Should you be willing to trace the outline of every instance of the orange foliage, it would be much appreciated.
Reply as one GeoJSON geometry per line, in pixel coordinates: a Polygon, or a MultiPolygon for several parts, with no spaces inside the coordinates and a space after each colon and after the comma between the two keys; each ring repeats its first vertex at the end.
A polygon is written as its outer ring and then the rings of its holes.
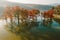
{"type": "Polygon", "coordinates": [[[54,10],[49,10],[46,12],[44,12],[44,17],[46,17],[46,16],[50,18],[54,18],[53,17],[54,10]]]}
{"type": "MultiPolygon", "coordinates": [[[[28,15],[28,16],[32,16],[33,17],[37,15],[36,13],[38,13],[38,10],[32,9],[32,10],[27,10],[18,6],[14,6],[14,7],[6,7],[5,12],[7,14],[5,16],[8,16],[8,18],[13,18],[16,11],[21,11],[21,12],[24,12],[23,15],[28,15]],[[24,14],[24,13],[26,13],[24,14]]],[[[20,15],[20,14],[19,15],[20,15]]]]}
{"type": "Polygon", "coordinates": [[[33,17],[37,15],[36,13],[38,13],[38,10],[33,9],[33,10],[28,11],[28,15],[33,17]]]}

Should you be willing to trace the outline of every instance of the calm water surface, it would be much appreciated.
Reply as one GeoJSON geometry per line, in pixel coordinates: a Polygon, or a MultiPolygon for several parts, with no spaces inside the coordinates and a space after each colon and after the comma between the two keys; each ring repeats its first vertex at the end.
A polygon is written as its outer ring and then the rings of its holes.
{"type": "Polygon", "coordinates": [[[6,20],[0,20],[0,39],[3,40],[59,40],[60,38],[60,24],[57,22],[53,20],[51,20],[53,21],[47,24],[48,25],[43,25],[43,18],[40,18],[39,16],[38,21],[39,22],[37,22],[33,24],[34,23],[30,24],[30,28],[27,28],[23,30],[21,30],[21,32],[16,34],[8,31],[6,30],[4,25],[6,24],[5,21],[6,20]]]}

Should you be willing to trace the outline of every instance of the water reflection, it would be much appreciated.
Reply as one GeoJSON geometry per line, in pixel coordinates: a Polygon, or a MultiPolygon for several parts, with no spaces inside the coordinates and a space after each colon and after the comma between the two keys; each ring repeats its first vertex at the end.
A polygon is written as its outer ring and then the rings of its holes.
{"type": "MultiPolygon", "coordinates": [[[[20,23],[20,27],[14,28],[13,30],[15,31],[13,31],[16,35],[20,35],[22,40],[58,40],[59,38],[60,33],[59,35],[60,31],[58,30],[57,30],[54,28],[52,27],[56,27],[53,25],[57,25],[60,26],[57,24],[56,23],[54,20],[43,20],[42,24],[41,22],[37,22],[31,21],[33,22],[28,22],[20,23]]],[[[16,25],[15,23],[14,25],[16,25]]]]}
{"type": "Polygon", "coordinates": [[[43,25],[47,27],[51,27],[53,22],[52,23],[52,19],[46,19],[48,20],[43,20],[43,25]]]}

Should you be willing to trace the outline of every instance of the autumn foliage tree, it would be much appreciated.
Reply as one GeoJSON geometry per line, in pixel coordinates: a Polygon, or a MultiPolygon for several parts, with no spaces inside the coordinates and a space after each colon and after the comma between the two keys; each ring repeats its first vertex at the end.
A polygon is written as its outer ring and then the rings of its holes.
{"type": "Polygon", "coordinates": [[[47,26],[51,27],[53,17],[54,11],[54,9],[49,9],[51,10],[45,11],[43,16],[44,16],[43,24],[47,26]]]}
{"type": "MultiPolygon", "coordinates": [[[[13,16],[11,7],[6,7],[4,12],[4,16],[6,20],[8,19],[10,19],[10,24],[12,29],[13,23],[13,16]]],[[[6,21],[6,22],[7,22],[8,21],[6,21]]]]}
{"type": "Polygon", "coordinates": [[[33,9],[29,11],[28,10],[28,14],[30,17],[31,18],[34,20],[34,17],[37,18],[37,15],[41,12],[38,10],[33,9]]]}
{"type": "Polygon", "coordinates": [[[13,10],[14,17],[17,18],[18,22],[18,26],[20,24],[20,20],[22,23],[25,19],[25,22],[28,16],[27,15],[27,10],[19,7],[20,6],[16,6],[12,8],[13,10]]]}
{"type": "Polygon", "coordinates": [[[44,18],[48,18],[52,19],[53,18],[54,10],[55,9],[51,9],[45,12],[44,13],[44,18]]]}
{"type": "Polygon", "coordinates": [[[32,21],[36,22],[34,20],[38,21],[37,20],[37,16],[40,12],[40,11],[35,9],[29,10],[22,8],[18,6],[15,6],[11,7],[6,7],[4,14],[7,20],[9,17],[11,26],[15,26],[15,23],[17,27],[18,25],[19,29],[21,25],[21,28],[24,24],[24,27],[26,23],[27,25],[27,23],[30,19],[30,18],[34,19],[32,21]],[[30,17],[29,18],[29,16],[30,16],[30,17]],[[29,19],[29,20],[28,21],[28,19],[29,19]],[[16,21],[18,22],[15,22],[16,21]],[[16,24],[17,23],[19,24],[16,24]]]}
{"type": "Polygon", "coordinates": [[[13,6],[13,10],[14,12],[13,13],[16,18],[17,18],[18,22],[18,27],[19,25],[19,16],[21,12],[21,11],[19,6],[15,6],[14,8],[13,6]]]}

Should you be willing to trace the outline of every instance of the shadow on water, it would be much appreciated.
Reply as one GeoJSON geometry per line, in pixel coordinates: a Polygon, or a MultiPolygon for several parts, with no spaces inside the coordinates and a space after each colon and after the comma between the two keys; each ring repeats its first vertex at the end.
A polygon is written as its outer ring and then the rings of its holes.
{"type": "Polygon", "coordinates": [[[54,21],[51,21],[47,22],[43,21],[43,23],[37,22],[30,22],[24,23],[19,25],[21,25],[20,29],[21,28],[19,31],[15,32],[16,34],[20,35],[22,40],[59,40],[60,38],[59,39],[60,35],[60,30],[58,30],[54,28],[52,28],[53,26],[54,24],[55,26],[54,21]]]}

